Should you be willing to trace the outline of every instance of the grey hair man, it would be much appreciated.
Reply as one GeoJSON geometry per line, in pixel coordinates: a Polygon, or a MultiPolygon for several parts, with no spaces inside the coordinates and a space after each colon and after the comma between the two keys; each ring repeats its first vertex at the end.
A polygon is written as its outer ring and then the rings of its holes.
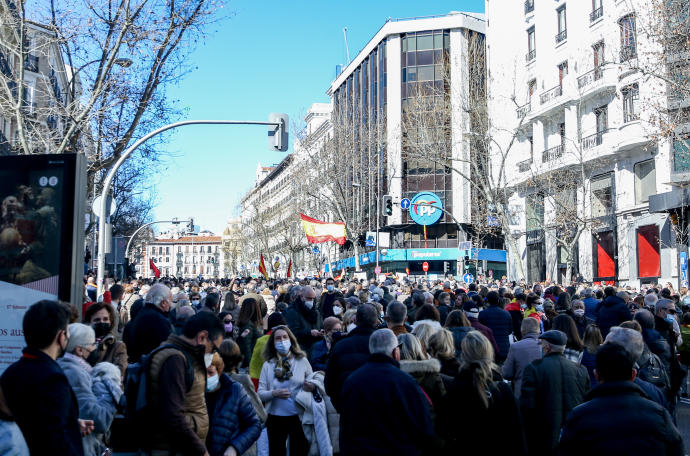
{"type": "Polygon", "coordinates": [[[134,320],[131,322],[132,327],[130,340],[126,341],[130,363],[138,362],[141,356],[148,353],[157,347],[168,338],[172,331],[172,326],[168,316],[172,303],[172,294],[170,289],[166,285],[159,283],[152,286],[146,295],[145,304],[134,320]]]}
{"type": "Polygon", "coordinates": [[[428,403],[417,383],[410,375],[401,371],[399,362],[400,354],[399,343],[392,330],[386,328],[374,331],[368,339],[369,356],[366,363],[349,375],[342,388],[342,405],[340,409],[340,435],[348,438],[340,438],[341,454],[380,454],[384,448],[386,454],[420,454],[434,434],[428,403]]]}
{"type": "Polygon", "coordinates": [[[533,361],[542,358],[542,345],[540,345],[538,338],[540,329],[539,322],[534,318],[524,318],[521,323],[521,329],[522,339],[510,346],[508,353],[507,358],[502,367],[502,374],[505,379],[512,381],[514,391],[518,399],[520,396],[522,383],[522,379],[525,368],[533,361]]]}
{"type": "Polygon", "coordinates": [[[407,309],[405,305],[399,302],[394,301],[387,306],[385,319],[388,328],[392,330],[395,335],[403,334],[408,332],[404,325],[404,323],[407,317],[407,309]]]}

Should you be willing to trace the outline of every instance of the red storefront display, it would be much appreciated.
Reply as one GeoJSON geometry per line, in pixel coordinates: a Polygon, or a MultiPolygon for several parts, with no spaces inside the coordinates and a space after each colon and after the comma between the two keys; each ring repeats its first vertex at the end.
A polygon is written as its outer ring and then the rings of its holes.
{"type": "Polygon", "coordinates": [[[637,229],[637,248],[638,276],[641,278],[653,278],[660,277],[660,257],[659,228],[657,225],[646,225],[637,229]]]}

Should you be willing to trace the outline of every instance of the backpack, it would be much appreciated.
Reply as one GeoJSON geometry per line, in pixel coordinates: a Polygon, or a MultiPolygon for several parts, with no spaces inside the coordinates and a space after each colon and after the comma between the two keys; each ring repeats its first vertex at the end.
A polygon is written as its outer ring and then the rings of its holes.
{"type": "Polygon", "coordinates": [[[129,438],[134,440],[139,448],[144,448],[145,430],[150,428],[150,424],[153,417],[152,404],[149,403],[150,374],[152,359],[160,351],[172,348],[182,353],[185,357],[186,373],[185,377],[186,385],[186,392],[190,391],[194,381],[194,367],[191,357],[177,346],[172,344],[166,344],[156,348],[148,354],[141,357],[139,362],[128,365],[126,372],[124,392],[126,403],[124,417],[126,423],[122,426],[128,430],[129,438]]]}
{"type": "Polygon", "coordinates": [[[638,371],[637,376],[641,379],[655,385],[665,393],[667,392],[670,385],[670,381],[664,365],[659,357],[655,354],[648,350],[644,351],[638,362],[638,371]]]}

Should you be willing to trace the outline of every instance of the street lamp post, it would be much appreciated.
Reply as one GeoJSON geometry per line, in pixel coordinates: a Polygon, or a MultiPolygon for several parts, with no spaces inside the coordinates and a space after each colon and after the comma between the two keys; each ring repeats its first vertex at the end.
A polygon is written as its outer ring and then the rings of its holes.
{"type": "MultiPolygon", "coordinates": [[[[281,136],[287,126],[282,122],[235,121],[233,120],[190,120],[169,124],[145,135],[138,140],[123,153],[108,172],[103,183],[101,191],[103,197],[103,201],[110,190],[116,173],[120,167],[124,162],[137,148],[150,139],[168,130],[188,125],[261,125],[272,126],[277,129],[276,135],[281,136]]],[[[103,294],[103,285],[105,269],[105,235],[107,211],[106,204],[102,204],[99,212],[98,253],[97,284],[97,296],[103,294]]]]}
{"type": "Polygon", "coordinates": [[[171,220],[157,221],[147,223],[138,228],[131,236],[126,247],[125,254],[125,258],[129,258],[129,250],[132,242],[136,235],[143,229],[154,224],[163,223],[168,223],[179,224],[180,222],[176,217],[171,220]]]}

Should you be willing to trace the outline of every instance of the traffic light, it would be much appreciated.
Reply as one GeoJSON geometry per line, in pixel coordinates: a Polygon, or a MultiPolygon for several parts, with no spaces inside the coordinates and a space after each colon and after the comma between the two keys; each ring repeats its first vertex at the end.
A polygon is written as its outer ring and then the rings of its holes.
{"type": "Polygon", "coordinates": [[[385,216],[391,216],[393,213],[393,203],[392,196],[388,195],[384,195],[382,199],[383,201],[384,212],[385,216]]]}
{"type": "Polygon", "coordinates": [[[470,267],[470,259],[468,255],[465,255],[463,263],[464,263],[464,267],[465,269],[469,269],[470,267]]]}
{"type": "Polygon", "coordinates": [[[450,263],[448,261],[444,261],[443,265],[443,269],[444,275],[447,274],[450,268],[450,263]]]}
{"type": "Polygon", "coordinates": [[[186,228],[186,232],[189,234],[193,234],[194,232],[194,222],[193,218],[190,218],[187,224],[186,228]]]}
{"type": "Polygon", "coordinates": [[[273,151],[279,151],[284,152],[288,150],[288,133],[289,119],[287,114],[279,113],[270,113],[268,122],[273,123],[278,123],[279,126],[269,125],[268,135],[269,149],[273,151]]]}

